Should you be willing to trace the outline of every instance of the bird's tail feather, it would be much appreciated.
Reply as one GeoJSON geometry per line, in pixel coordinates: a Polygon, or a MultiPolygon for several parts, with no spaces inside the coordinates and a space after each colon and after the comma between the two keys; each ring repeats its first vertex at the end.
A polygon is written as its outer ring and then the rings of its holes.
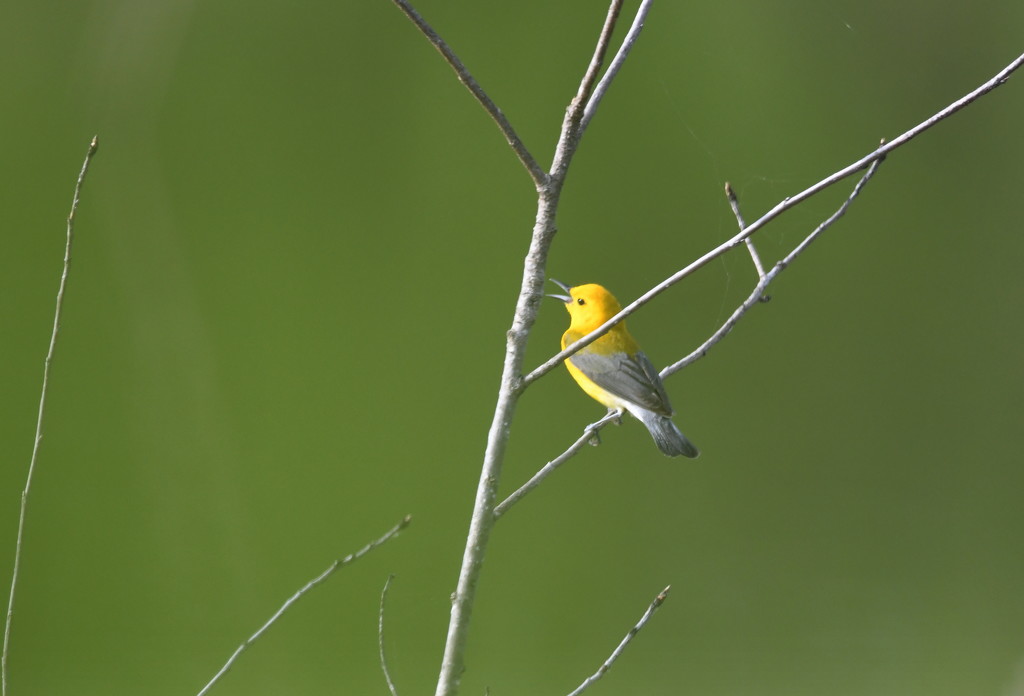
{"type": "Polygon", "coordinates": [[[695,459],[700,453],[697,447],[687,439],[670,418],[650,411],[645,411],[637,415],[647,428],[661,452],[668,456],[684,456],[695,459]]]}

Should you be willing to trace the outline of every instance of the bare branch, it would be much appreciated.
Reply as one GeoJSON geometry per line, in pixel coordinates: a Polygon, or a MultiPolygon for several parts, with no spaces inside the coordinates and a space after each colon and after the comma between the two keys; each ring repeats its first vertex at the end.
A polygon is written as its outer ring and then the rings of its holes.
{"type": "Polygon", "coordinates": [[[626,647],[646,624],[666,599],[672,586],[667,586],[653,601],[639,621],[627,634],[607,659],[594,674],[587,678],[582,684],[569,694],[569,696],[578,696],[607,672],[621,655],[626,647]]]}
{"type": "MultiPolygon", "coordinates": [[[[770,283],[823,232],[843,216],[853,201],[872,177],[884,158],[874,161],[842,205],[813,231],[767,274],[762,269],[758,255],[752,244],[748,245],[759,273],[759,281],[749,296],[708,340],[684,358],[661,371],[660,376],[664,379],[706,355],[709,349],[725,337],[751,307],[768,297],[764,293],[770,283]]],[[[540,483],[557,468],[574,456],[588,443],[592,441],[600,429],[622,415],[615,412],[609,412],[605,417],[587,426],[582,435],[566,450],[539,470],[536,474],[495,508],[495,517],[499,517],[540,483]]],[[[730,186],[726,183],[726,192],[741,229],[745,229],[744,224],[735,194],[730,186]]]]}
{"type": "Polygon", "coordinates": [[[559,466],[579,452],[587,444],[595,444],[598,431],[608,424],[621,418],[621,414],[612,410],[601,419],[585,427],[583,433],[573,444],[557,457],[550,461],[522,486],[494,508],[494,518],[500,517],[513,505],[538,485],[559,466]]]}
{"type": "Polygon", "coordinates": [[[613,80],[619,71],[643,28],[645,20],[653,0],[643,0],[637,11],[633,22],[619,49],[586,105],[580,127],[581,132],[585,130],[613,80]]]}
{"type": "MultiPolygon", "coordinates": [[[[884,158],[874,161],[856,185],[850,195],[837,210],[818,226],[767,274],[762,270],[756,250],[748,246],[759,272],[759,280],[754,289],[748,297],[710,338],[684,358],[662,370],[660,376],[664,379],[706,355],[712,346],[725,337],[751,307],[768,297],[764,293],[770,283],[823,232],[843,216],[853,201],[872,177],[884,158]]],[[[585,428],[582,436],[560,455],[546,464],[530,479],[495,508],[495,517],[499,517],[540,483],[557,468],[577,454],[587,442],[592,442],[597,432],[622,415],[610,411],[606,416],[585,428]]],[[[735,194],[727,182],[726,192],[741,229],[745,229],[744,224],[735,194]]]]}
{"type": "Polygon", "coordinates": [[[387,665],[384,644],[384,616],[386,599],[390,584],[394,578],[394,574],[390,574],[387,579],[381,594],[379,613],[378,630],[379,655],[381,666],[390,692],[392,696],[398,696],[398,694],[391,677],[387,665]]]}
{"type": "Polygon", "coordinates": [[[603,335],[615,325],[636,311],[652,299],[711,261],[733,249],[757,231],[786,211],[814,195],[865,168],[888,154],[1004,83],[1010,75],[1024,63],[1024,55],[1021,55],[992,78],[971,92],[889,142],[795,195],[785,199],[739,233],[703,255],[642,295],[598,328],[553,356],[521,379],[520,388],[524,389],[568,358],[603,335]]]}
{"type": "Polygon", "coordinates": [[[570,103],[565,116],[551,167],[551,180],[559,191],[578,146],[583,132],[583,121],[587,104],[591,97],[594,83],[602,65],[616,23],[624,0],[612,0],[601,32],[588,68],[582,79],[576,95],[570,103]]]}
{"type": "Polygon", "coordinates": [[[594,85],[603,63],[624,0],[612,0],[610,7],[593,55],[579,87],[576,97],[572,101],[571,108],[579,113],[574,119],[578,121],[582,116],[583,111],[591,97],[594,85]]]}
{"type": "MultiPolygon", "coordinates": [[[[454,696],[464,668],[464,656],[477,584],[490,534],[495,520],[494,507],[512,419],[521,391],[521,377],[527,340],[538,313],[549,250],[556,231],[555,214],[567,171],[580,139],[579,123],[584,102],[589,96],[595,69],[588,69],[574,102],[566,112],[547,185],[538,187],[538,204],[530,246],[524,264],[522,282],[511,327],[507,333],[506,351],[497,401],[490,428],[456,590],[452,596],[452,607],[442,663],[435,694],[439,696],[454,696]]],[[[590,66],[601,62],[622,0],[613,1],[590,66]]]]}
{"type": "Polygon", "coordinates": [[[706,355],[710,349],[729,333],[747,311],[756,304],[764,301],[766,287],[801,254],[808,246],[843,215],[867,183],[874,175],[884,158],[874,161],[856,185],[850,195],[837,210],[818,226],[785,257],[780,261],[766,274],[762,276],[749,296],[711,337],[686,357],[662,370],[660,376],[664,379],[706,355]]]}
{"type": "MultiPolygon", "coordinates": [[[[725,191],[727,198],[738,224],[740,232],[744,231],[746,227],[745,221],[739,207],[737,195],[729,182],[725,182],[725,191]]],[[[765,273],[762,262],[752,239],[748,237],[743,240],[749,252],[758,275],[759,281],[764,279],[765,273]]],[[[769,297],[765,296],[761,301],[768,301],[769,297]]]]}
{"type": "Polygon", "coordinates": [[[270,619],[242,644],[236,650],[212,679],[198,692],[198,696],[204,696],[230,669],[241,654],[260,637],[297,601],[316,586],[322,583],[340,568],[354,562],[388,541],[409,525],[412,516],[408,515],[382,536],[355,552],[335,561],[324,571],[305,585],[293,595],[272,615],[270,619]]]}
{"type": "Polygon", "coordinates": [[[452,609],[435,696],[454,696],[464,667],[464,656],[477,582],[482,568],[485,551],[494,522],[493,510],[512,419],[519,395],[519,378],[524,360],[526,341],[537,314],[548,251],[555,232],[554,214],[557,203],[557,191],[550,194],[541,193],[529,251],[524,264],[523,279],[511,327],[506,336],[506,351],[497,401],[490,428],[457,585],[452,597],[452,609]]]}
{"type": "Polygon", "coordinates": [[[26,518],[28,498],[43,436],[43,428],[50,370],[59,333],[63,303],[69,272],[74,233],[75,218],[80,201],[80,194],[92,159],[98,148],[98,136],[94,136],[90,143],[74,189],[71,210],[67,219],[65,252],[62,271],[56,301],[53,327],[47,353],[45,358],[40,399],[33,447],[25,485],[22,493],[9,599],[4,631],[2,654],[0,661],[0,690],[6,696],[8,689],[8,660],[10,636],[26,518]]]}
{"type": "Polygon", "coordinates": [[[447,44],[406,0],[392,0],[420,30],[435,47],[455,72],[459,80],[468,89],[496,123],[507,141],[529,174],[537,189],[547,186],[548,175],[540,166],[521,140],[503,112],[490,98],[457,56],[447,44]]]}

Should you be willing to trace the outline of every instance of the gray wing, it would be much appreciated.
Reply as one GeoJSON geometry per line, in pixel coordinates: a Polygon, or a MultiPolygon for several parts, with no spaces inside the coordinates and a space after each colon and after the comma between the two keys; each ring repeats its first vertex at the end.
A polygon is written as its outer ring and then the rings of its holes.
{"type": "Polygon", "coordinates": [[[600,387],[620,398],[633,402],[644,408],[666,416],[671,416],[673,412],[669,399],[657,371],[642,351],[631,356],[624,353],[612,355],[604,355],[581,352],[569,357],[570,362],[600,387]]]}

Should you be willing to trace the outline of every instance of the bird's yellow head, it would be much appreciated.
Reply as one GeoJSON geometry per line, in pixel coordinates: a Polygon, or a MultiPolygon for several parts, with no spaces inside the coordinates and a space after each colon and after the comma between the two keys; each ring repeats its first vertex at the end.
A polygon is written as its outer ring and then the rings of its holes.
{"type": "Polygon", "coordinates": [[[549,295],[564,302],[571,318],[571,329],[584,333],[588,333],[605,322],[621,310],[621,306],[615,297],[601,285],[595,284],[587,284],[570,287],[556,280],[551,279],[569,294],[567,295],[549,295]]]}

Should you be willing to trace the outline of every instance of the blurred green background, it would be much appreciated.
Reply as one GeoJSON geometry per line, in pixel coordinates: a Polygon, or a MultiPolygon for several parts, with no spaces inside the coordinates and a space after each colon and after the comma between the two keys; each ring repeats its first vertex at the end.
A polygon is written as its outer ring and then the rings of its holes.
{"type": "MultiPolygon", "coordinates": [[[[12,3],[0,28],[3,151],[0,252],[0,567],[6,591],[74,180],[92,135],[102,140],[84,194],[39,468],[34,482],[11,653],[12,694],[195,694],[247,636],[305,581],[411,513],[410,530],[306,598],[240,660],[214,694],[386,694],[376,655],[377,601],[387,574],[395,572],[386,622],[391,671],[403,695],[432,693],[534,208],[533,187],[495,128],[420,34],[389,2],[47,1],[12,3]]],[[[711,355],[668,381],[682,428],[705,452],[698,462],[664,459],[635,421],[611,430],[505,516],[494,533],[479,591],[462,694],[565,694],[596,668],[662,587],[673,584],[671,599],[592,694],[918,695],[1024,693],[1024,484],[1019,441],[1024,424],[1022,229],[1024,73],[991,95],[892,155],[852,211],[772,286],[773,302],[757,307],[711,355]]],[[[570,283],[602,282],[626,302],[735,232],[721,186],[731,180],[750,219],[920,121],[992,76],[1021,52],[1024,4],[999,0],[965,3],[741,0],[727,3],[657,3],[638,45],[590,127],[565,188],[549,274],[570,283]]],[[[578,0],[509,3],[423,0],[417,6],[453,46],[545,166],[607,6],[578,0]]],[[[743,250],[708,266],[629,321],[656,365],[679,359],[708,336],[750,290],[754,274],[743,250]]],[[[531,388],[517,410],[501,489],[509,493],[603,413],[560,369],[531,388]]],[[[848,184],[788,214],[756,236],[768,263],[785,253],[844,198],[848,184]]],[[[530,366],[553,354],[568,317],[554,302],[544,307],[529,346],[530,366]]]]}

